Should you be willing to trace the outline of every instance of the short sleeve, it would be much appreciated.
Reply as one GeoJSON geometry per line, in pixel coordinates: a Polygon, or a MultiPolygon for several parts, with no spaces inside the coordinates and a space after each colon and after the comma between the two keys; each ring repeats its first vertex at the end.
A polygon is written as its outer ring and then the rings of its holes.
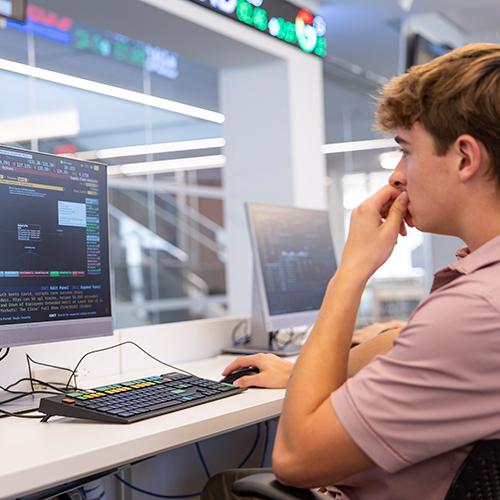
{"type": "Polygon", "coordinates": [[[500,313],[486,296],[470,295],[452,288],[431,295],[416,311],[388,354],[378,357],[332,394],[331,400],[335,411],[344,428],[361,449],[380,467],[389,472],[395,472],[409,466],[483,438],[498,435],[500,428],[500,313]]]}

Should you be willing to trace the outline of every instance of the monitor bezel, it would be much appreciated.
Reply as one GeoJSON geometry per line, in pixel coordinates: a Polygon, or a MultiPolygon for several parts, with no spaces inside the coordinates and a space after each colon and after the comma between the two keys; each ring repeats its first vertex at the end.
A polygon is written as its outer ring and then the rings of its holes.
{"type": "Polygon", "coordinates": [[[99,166],[105,168],[105,193],[106,197],[105,212],[107,227],[107,256],[109,280],[109,315],[89,318],[79,318],[40,322],[0,325],[0,347],[10,347],[40,344],[101,337],[113,335],[111,280],[109,207],[109,190],[107,174],[107,165],[101,162],[82,160],[64,155],[60,155],[10,146],[0,144],[0,150],[5,149],[22,153],[39,154],[57,158],[65,158],[69,160],[99,166]],[[64,331],[63,335],[56,334],[60,329],[64,331]],[[51,332],[55,329],[56,335],[51,332]]]}
{"type": "Polygon", "coordinates": [[[249,230],[253,259],[253,278],[257,287],[257,297],[253,297],[253,300],[259,300],[259,304],[264,321],[265,327],[268,332],[274,331],[286,328],[295,328],[312,325],[315,321],[319,312],[320,308],[311,310],[280,314],[271,315],[266,292],[261,255],[258,246],[257,236],[253,216],[253,211],[260,208],[272,208],[292,210],[312,212],[319,212],[326,214],[328,223],[328,232],[332,245],[335,270],[338,267],[332,235],[329,214],[327,210],[280,205],[264,203],[254,203],[246,202],[245,209],[249,230]]]}

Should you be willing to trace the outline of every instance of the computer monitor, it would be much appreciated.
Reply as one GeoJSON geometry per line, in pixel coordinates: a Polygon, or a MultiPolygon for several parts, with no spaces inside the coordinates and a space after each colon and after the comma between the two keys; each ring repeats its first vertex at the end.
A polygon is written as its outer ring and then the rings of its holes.
{"type": "Polygon", "coordinates": [[[12,19],[13,20],[24,23],[26,15],[26,8],[27,0],[0,0],[0,18],[12,19]]]}
{"type": "Polygon", "coordinates": [[[407,42],[406,65],[406,69],[416,65],[424,64],[439,56],[443,55],[454,48],[446,44],[440,44],[434,43],[420,35],[415,33],[409,37],[407,42]]]}
{"type": "Polygon", "coordinates": [[[0,347],[109,335],[113,334],[111,310],[109,264],[107,201],[107,175],[105,165],[9,147],[0,146],[0,232],[2,236],[0,247],[0,347]]]}
{"type": "Polygon", "coordinates": [[[328,282],[334,274],[337,267],[327,211],[301,208],[252,203],[246,205],[246,210],[253,255],[254,270],[250,342],[230,350],[234,352],[273,352],[283,356],[297,354],[300,348],[296,343],[284,341],[276,341],[275,332],[280,330],[311,326],[317,317],[328,282]]]}

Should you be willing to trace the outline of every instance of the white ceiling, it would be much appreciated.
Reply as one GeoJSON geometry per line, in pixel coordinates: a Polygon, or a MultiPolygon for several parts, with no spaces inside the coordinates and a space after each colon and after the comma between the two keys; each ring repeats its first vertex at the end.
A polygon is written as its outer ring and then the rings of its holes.
{"type": "MultiPolygon", "coordinates": [[[[397,0],[309,0],[321,4],[320,12],[326,18],[328,26],[329,54],[338,59],[359,65],[363,69],[388,78],[398,72],[399,28],[406,16],[426,12],[437,12],[456,25],[470,41],[500,41],[500,0],[415,0],[409,12],[404,11],[397,0]]],[[[162,90],[162,96],[216,109],[217,105],[217,72],[201,69],[197,72],[194,64],[188,63],[189,59],[199,62],[201,50],[199,40],[212,35],[194,31],[186,36],[187,24],[177,20],[170,22],[169,16],[137,0],[38,0],[32,2],[72,16],[84,24],[123,33],[134,38],[179,51],[183,59],[186,81],[182,83],[182,93],[176,85],[161,81],[154,91],[162,90]],[[175,41],[179,46],[171,45],[175,41]]],[[[352,135],[352,139],[368,139],[372,135],[371,126],[373,110],[368,98],[369,93],[374,94],[374,87],[351,82],[341,88],[339,77],[326,83],[326,99],[327,141],[346,140],[346,136],[352,135]],[[352,134],[346,130],[346,119],[352,134]]],[[[104,71],[120,81],[114,82],[135,90],[135,85],[143,84],[141,78],[135,83],[125,79],[131,72],[111,64],[94,68],[93,58],[82,54],[77,57],[73,54],[65,56],[59,47],[37,41],[37,58],[40,63],[56,70],[71,63],[74,68],[104,71]]],[[[204,63],[217,68],[221,63],[221,55],[234,58],[234,64],[241,63],[241,51],[235,51],[233,55],[222,49],[213,51],[213,60],[204,63]]],[[[164,125],[170,123],[171,117],[163,114],[157,118],[164,125]]],[[[135,123],[136,119],[126,119],[119,122],[130,124],[135,123]]],[[[119,116],[114,110],[105,117],[119,116]]],[[[189,138],[201,132],[197,130],[189,133],[189,138]]],[[[133,116],[140,117],[130,108],[133,116]]],[[[327,80],[331,77],[326,69],[327,80]]],[[[163,136],[157,140],[168,140],[163,136]]]]}
{"type": "Polygon", "coordinates": [[[397,59],[399,38],[399,27],[407,15],[434,12],[447,19],[463,32],[468,41],[500,42],[500,0],[418,0],[414,0],[411,9],[407,12],[402,9],[398,0],[319,0],[321,4],[321,14],[326,18],[329,29],[328,33],[330,54],[361,66],[366,69],[385,76],[391,76],[398,71],[397,59]]]}
{"type": "MultiPolygon", "coordinates": [[[[408,15],[435,12],[446,19],[462,32],[466,40],[473,42],[493,42],[500,43],[500,0],[414,0],[411,9],[407,12],[401,8],[398,0],[318,0],[321,5],[320,12],[327,20],[329,54],[335,58],[357,65],[366,70],[385,77],[390,77],[399,71],[399,57],[400,27],[408,15]]],[[[338,76],[326,71],[325,92],[327,142],[367,139],[375,135],[371,128],[373,121],[373,104],[367,96],[374,93],[373,82],[371,89],[359,80],[346,85],[339,84],[338,76]]],[[[328,155],[328,167],[359,171],[378,169],[378,155],[381,151],[368,151],[349,158],[344,155],[328,155]]]]}

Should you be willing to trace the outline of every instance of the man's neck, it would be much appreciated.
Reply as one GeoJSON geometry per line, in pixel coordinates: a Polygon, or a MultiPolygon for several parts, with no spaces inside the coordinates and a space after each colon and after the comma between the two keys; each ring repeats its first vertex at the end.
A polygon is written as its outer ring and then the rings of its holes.
{"type": "Polygon", "coordinates": [[[497,190],[492,188],[491,181],[487,184],[484,180],[482,184],[477,184],[462,196],[462,203],[455,205],[458,207],[455,220],[460,222],[456,236],[462,239],[472,252],[500,234],[500,195],[497,190]]]}

